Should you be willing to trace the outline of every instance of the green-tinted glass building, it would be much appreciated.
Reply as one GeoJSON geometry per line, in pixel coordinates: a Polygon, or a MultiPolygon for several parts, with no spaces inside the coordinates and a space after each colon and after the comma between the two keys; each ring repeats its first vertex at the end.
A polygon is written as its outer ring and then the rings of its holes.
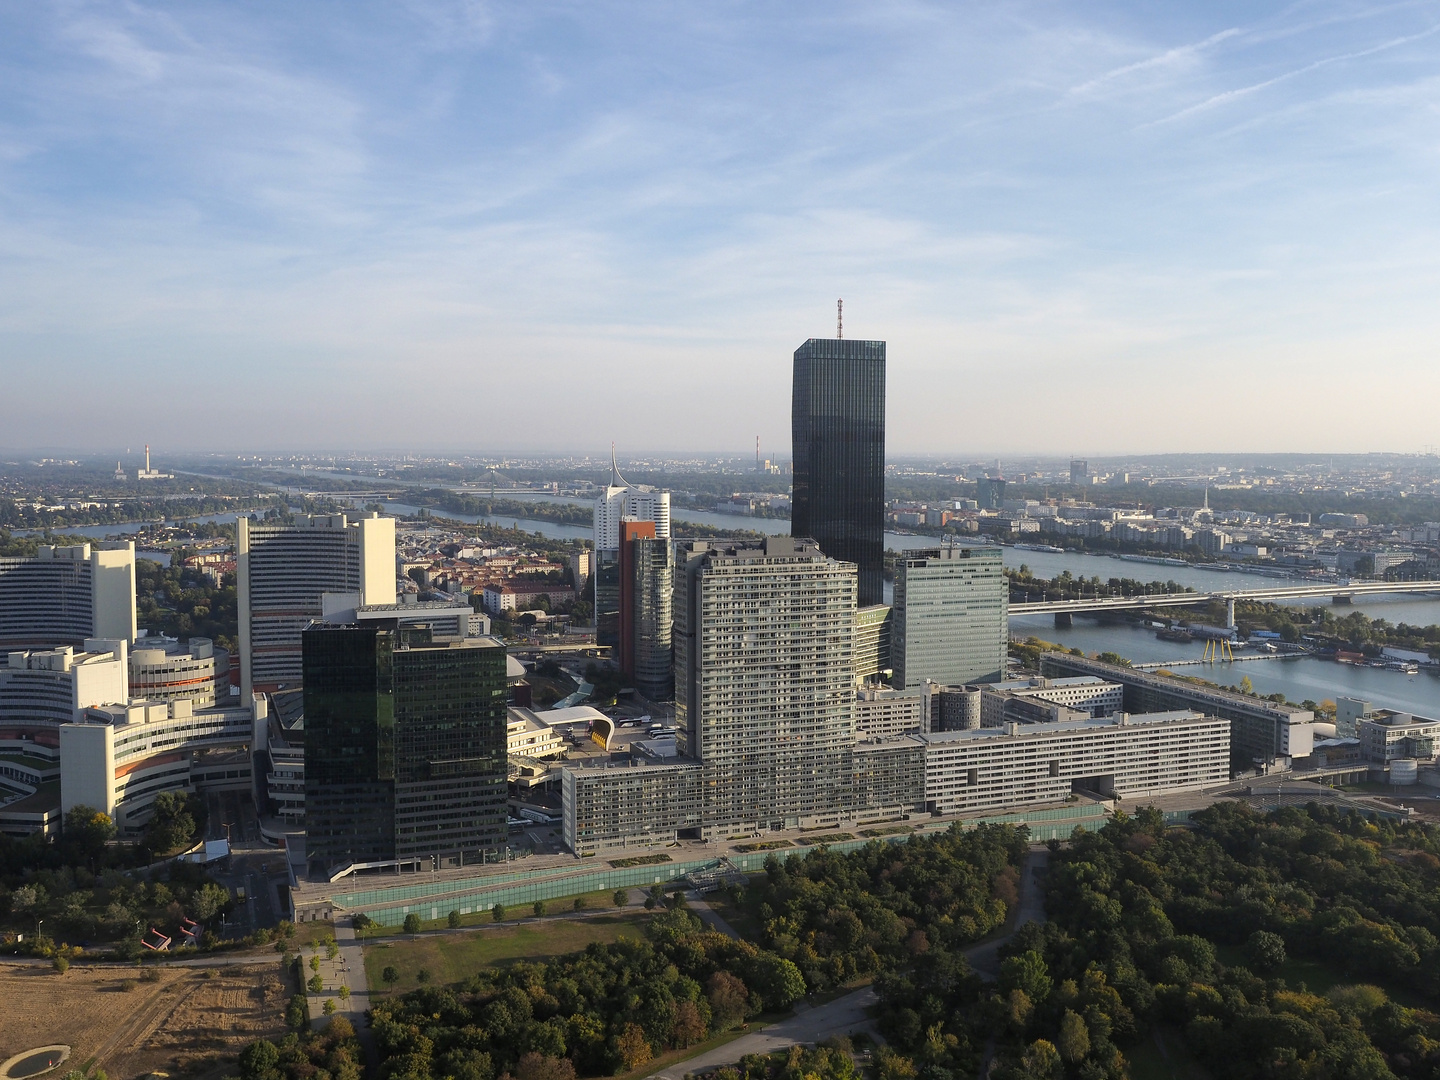
{"type": "Polygon", "coordinates": [[[499,857],[507,840],[506,651],[495,638],[438,639],[427,627],[382,623],[312,627],[303,634],[307,858],[323,867],[434,856],[447,866],[499,857]]]}
{"type": "Polygon", "coordinates": [[[1003,679],[1008,642],[1008,589],[1000,548],[946,547],[905,552],[896,569],[890,641],[893,685],[907,689],[919,688],[927,678],[946,686],[1003,679]]]}

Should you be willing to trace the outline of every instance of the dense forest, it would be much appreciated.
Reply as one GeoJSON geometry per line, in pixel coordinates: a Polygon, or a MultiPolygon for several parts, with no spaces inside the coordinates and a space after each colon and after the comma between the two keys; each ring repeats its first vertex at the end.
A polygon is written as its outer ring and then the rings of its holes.
{"type": "MultiPolygon", "coordinates": [[[[876,842],[848,856],[819,851],[768,860],[765,876],[744,891],[744,903],[766,920],[761,942],[737,940],[707,929],[678,902],[658,912],[647,924],[645,940],[591,945],[584,952],[544,962],[480,970],[458,987],[426,987],[373,1006],[373,1022],[384,1077],[490,1080],[508,1073],[518,1080],[606,1075],[639,1067],[660,1053],[699,1042],[761,1013],[783,1012],[802,996],[871,975],[903,968],[930,950],[958,949],[1003,923],[1017,895],[1017,863],[1026,846],[1022,829],[991,826],[896,844],[876,842]]],[[[289,1071],[294,1080],[314,1075],[297,1067],[289,1071]]]]}
{"type": "MultiPolygon", "coordinates": [[[[782,1012],[802,996],[873,979],[879,995],[878,1022],[888,1044],[869,1059],[877,1080],[955,1080],[976,1075],[987,1060],[993,1080],[1123,1080],[1159,1030],[1219,1080],[1440,1080],[1440,939],[1440,829],[1376,820],[1315,805],[1262,814],[1229,802],[1197,814],[1189,828],[1167,827],[1157,810],[1117,816],[1101,830],[1052,845],[1046,889],[1049,922],[1026,924],[1002,947],[998,982],[984,980],[969,968],[966,948],[1001,928],[1016,901],[1025,830],[993,825],[838,854],[827,849],[767,860],[766,872],[730,898],[762,927],[741,941],[706,929],[675,899],[649,919],[644,940],[624,940],[553,960],[480,970],[459,985],[421,988],[373,1006],[382,1080],[567,1080],[636,1070],[666,1051],[690,1046],[759,1014],[782,1012]]],[[[846,1080],[856,1076],[846,1040],[742,1063],[708,1074],[716,1080],[846,1080]]],[[[265,1080],[329,1080],[331,1047],[321,1035],[291,1037],[280,1055],[265,1053],[265,1080]]]]}
{"type": "Polygon", "coordinates": [[[1403,1003],[1433,1002],[1440,991],[1440,861],[1434,827],[1390,824],[1314,806],[1259,816],[1241,804],[1225,802],[1197,815],[1193,829],[1166,828],[1157,811],[1117,819],[1095,834],[1080,834],[1051,857],[1047,897],[1048,923],[1026,925],[1009,944],[998,985],[983,985],[959,965],[923,957],[911,970],[881,981],[884,1031],[921,1071],[971,1069],[978,1043],[990,1042],[998,1054],[994,1075],[1008,1080],[1124,1077],[1127,1051],[1161,1025],[1180,1032],[1193,1055],[1219,1080],[1440,1077],[1440,1016],[1403,1003]],[[1315,987],[1293,976],[1308,971],[1315,987]]]}

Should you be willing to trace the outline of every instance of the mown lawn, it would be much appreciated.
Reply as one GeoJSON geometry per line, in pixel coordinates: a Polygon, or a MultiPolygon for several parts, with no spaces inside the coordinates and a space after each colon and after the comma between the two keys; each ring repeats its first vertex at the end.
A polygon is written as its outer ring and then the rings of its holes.
{"type": "Polygon", "coordinates": [[[385,939],[364,945],[366,973],[371,993],[404,992],[420,986],[419,973],[423,969],[429,973],[431,983],[441,985],[459,982],[486,967],[522,960],[538,960],[582,950],[592,942],[611,943],[623,937],[641,938],[648,912],[626,912],[581,918],[545,919],[516,924],[503,924],[462,932],[385,939]],[[386,983],[381,975],[387,966],[393,966],[401,977],[393,983],[386,983]]]}

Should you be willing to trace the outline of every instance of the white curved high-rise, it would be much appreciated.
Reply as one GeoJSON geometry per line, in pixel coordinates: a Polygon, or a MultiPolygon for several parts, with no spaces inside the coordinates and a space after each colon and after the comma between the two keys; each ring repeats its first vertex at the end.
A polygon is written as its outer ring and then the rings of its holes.
{"type": "Polygon", "coordinates": [[[612,444],[612,471],[610,481],[595,501],[593,521],[594,560],[592,570],[594,613],[598,645],[615,647],[619,645],[619,607],[621,593],[619,571],[620,526],[623,520],[654,522],[656,539],[668,541],[670,537],[670,493],[645,486],[630,485],[619,473],[612,444]]]}
{"type": "Polygon", "coordinates": [[[655,522],[657,539],[670,539],[670,493],[643,486],[630,485],[619,473],[612,446],[612,473],[610,481],[597,498],[594,506],[593,539],[596,551],[613,551],[619,548],[619,527],[622,519],[655,522]]]}

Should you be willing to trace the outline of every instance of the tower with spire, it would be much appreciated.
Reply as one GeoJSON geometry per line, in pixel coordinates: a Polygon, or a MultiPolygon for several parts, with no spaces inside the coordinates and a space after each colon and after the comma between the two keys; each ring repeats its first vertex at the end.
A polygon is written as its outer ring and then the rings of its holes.
{"type": "Polygon", "coordinates": [[[610,478],[595,500],[593,515],[593,553],[594,610],[597,632],[597,644],[615,646],[619,643],[619,620],[620,586],[619,573],[622,521],[654,522],[654,538],[664,540],[670,539],[670,494],[644,485],[632,485],[619,474],[615,448],[612,442],[610,478]]]}

